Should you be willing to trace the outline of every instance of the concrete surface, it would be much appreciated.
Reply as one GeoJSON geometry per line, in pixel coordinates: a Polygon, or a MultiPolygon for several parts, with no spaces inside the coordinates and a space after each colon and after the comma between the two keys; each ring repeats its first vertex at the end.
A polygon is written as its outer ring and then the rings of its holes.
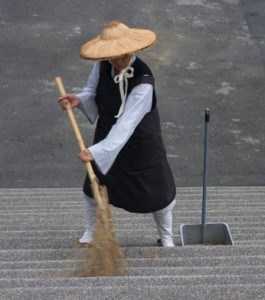
{"type": "MultiPolygon", "coordinates": [[[[11,0],[0,2],[0,35],[1,74],[0,83],[1,100],[0,123],[1,130],[0,181],[0,188],[17,187],[81,187],[85,173],[83,165],[77,160],[78,148],[67,117],[59,108],[56,102],[57,92],[53,79],[61,74],[68,92],[78,92],[84,85],[88,74],[91,69],[92,63],[79,58],[79,49],[82,44],[102,30],[103,24],[112,19],[119,19],[131,26],[151,28],[158,33],[158,45],[139,55],[151,66],[156,78],[156,84],[164,138],[177,186],[202,186],[202,176],[204,109],[209,106],[211,113],[209,148],[209,185],[216,186],[234,185],[239,186],[264,185],[264,117],[264,80],[265,48],[264,43],[265,31],[264,22],[265,6],[263,1],[237,0],[204,0],[102,1],[70,0],[24,1],[11,0]]],[[[86,141],[90,144],[93,134],[93,126],[89,125],[83,116],[78,112],[78,120],[86,141]]]]}
{"type": "Polygon", "coordinates": [[[122,250],[126,256],[126,270],[124,276],[75,278],[72,273],[84,262],[83,249],[73,249],[72,245],[80,237],[85,227],[84,204],[80,199],[82,195],[81,189],[33,189],[0,189],[0,296],[0,300],[41,299],[65,299],[69,300],[84,299],[117,299],[128,300],[141,299],[191,300],[195,299],[224,300],[241,300],[264,299],[265,287],[265,241],[265,219],[264,212],[265,187],[210,187],[208,191],[207,222],[227,222],[234,241],[234,246],[214,245],[206,245],[180,246],[179,224],[200,223],[201,207],[201,188],[178,188],[177,203],[173,211],[173,230],[176,247],[166,248],[156,246],[157,233],[152,215],[131,214],[120,209],[113,208],[115,231],[122,250]]]}

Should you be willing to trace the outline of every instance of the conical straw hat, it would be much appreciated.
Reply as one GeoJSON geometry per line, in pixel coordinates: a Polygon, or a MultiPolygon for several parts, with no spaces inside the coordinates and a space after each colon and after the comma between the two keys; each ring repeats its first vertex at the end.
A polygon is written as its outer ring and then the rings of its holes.
{"type": "Polygon", "coordinates": [[[80,52],[81,57],[92,60],[104,60],[116,58],[128,54],[132,54],[150,47],[155,44],[156,40],[156,34],[150,30],[142,29],[130,28],[124,24],[119,22],[115,20],[108,23],[103,30],[101,34],[89,41],[81,47],[80,52]]]}

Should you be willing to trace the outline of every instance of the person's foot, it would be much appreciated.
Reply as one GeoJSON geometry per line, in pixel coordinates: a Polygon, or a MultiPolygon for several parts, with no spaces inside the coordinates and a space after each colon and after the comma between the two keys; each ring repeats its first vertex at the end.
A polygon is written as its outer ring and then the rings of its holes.
{"type": "Polygon", "coordinates": [[[173,242],[173,241],[170,240],[162,242],[161,238],[160,237],[157,241],[157,245],[159,246],[166,247],[174,247],[175,246],[173,242]]]}
{"type": "Polygon", "coordinates": [[[73,248],[79,249],[84,248],[88,248],[92,246],[91,243],[82,243],[78,241],[79,242],[75,242],[73,245],[73,248]]]}
{"type": "Polygon", "coordinates": [[[83,235],[79,240],[79,243],[87,243],[87,244],[91,243],[92,239],[92,233],[90,231],[86,230],[83,235]]]}

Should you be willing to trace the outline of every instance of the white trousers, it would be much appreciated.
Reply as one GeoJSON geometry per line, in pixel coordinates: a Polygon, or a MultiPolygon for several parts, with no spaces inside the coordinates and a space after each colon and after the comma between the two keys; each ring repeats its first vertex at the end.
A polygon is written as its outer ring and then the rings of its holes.
{"type": "Polygon", "coordinates": [[[84,194],[85,203],[86,209],[86,222],[87,224],[86,229],[83,235],[79,240],[80,243],[90,243],[92,240],[93,233],[95,225],[96,217],[96,203],[94,199],[84,194]]]}
{"type": "Polygon", "coordinates": [[[175,198],[168,206],[161,210],[152,213],[157,227],[159,238],[160,236],[161,242],[163,247],[174,247],[173,235],[172,230],[172,211],[176,203],[176,202],[175,198]]]}
{"type": "MultiPolygon", "coordinates": [[[[172,247],[174,246],[172,230],[172,211],[175,205],[176,201],[174,199],[167,207],[161,210],[152,213],[157,227],[158,234],[161,240],[163,247],[172,247]]],[[[86,207],[86,218],[87,226],[85,231],[83,235],[79,240],[80,243],[90,243],[92,240],[93,233],[95,225],[96,215],[96,203],[94,199],[84,194],[84,196],[86,207]]]]}

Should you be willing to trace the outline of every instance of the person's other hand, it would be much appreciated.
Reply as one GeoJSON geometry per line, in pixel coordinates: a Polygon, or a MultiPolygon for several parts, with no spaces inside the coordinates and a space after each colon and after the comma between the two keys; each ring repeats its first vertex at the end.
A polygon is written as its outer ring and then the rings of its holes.
{"type": "Polygon", "coordinates": [[[81,104],[81,103],[80,99],[73,94],[65,94],[65,95],[59,98],[58,100],[59,104],[62,108],[62,109],[66,109],[67,103],[69,102],[72,108],[77,107],[81,104]]]}
{"type": "Polygon", "coordinates": [[[94,160],[92,159],[94,159],[92,155],[88,149],[84,149],[84,150],[80,152],[79,157],[80,160],[85,163],[92,161],[94,160]]]}

